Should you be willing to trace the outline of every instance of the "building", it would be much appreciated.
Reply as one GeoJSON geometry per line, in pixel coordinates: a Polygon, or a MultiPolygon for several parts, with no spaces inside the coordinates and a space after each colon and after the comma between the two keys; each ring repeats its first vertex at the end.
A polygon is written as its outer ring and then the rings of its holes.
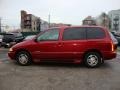
{"type": "Polygon", "coordinates": [[[51,23],[50,26],[51,28],[56,27],[67,26],[71,26],[71,24],[58,23],[51,23]]]}
{"type": "Polygon", "coordinates": [[[21,28],[23,32],[33,32],[40,31],[40,18],[36,16],[35,16],[32,14],[27,14],[27,12],[22,10],[21,13],[21,28]]]}
{"type": "Polygon", "coordinates": [[[110,17],[110,23],[111,21],[110,25],[110,29],[114,31],[120,32],[120,9],[118,10],[113,10],[108,13],[109,19],[110,17]]]}
{"type": "Polygon", "coordinates": [[[96,20],[96,25],[101,26],[108,28],[109,28],[110,22],[110,20],[107,14],[105,13],[103,13],[97,17],[96,20]]]}
{"type": "Polygon", "coordinates": [[[93,16],[89,16],[87,17],[82,21],[83,25],[96,25],[96,21],[95,18],[91,17],[93,16]]]}
{"type": "Polygon", "coordinates": [[[50,25],[47,21],[41,20],[41,31],[44,31],[48,29],[49,28],[59,27],[64,26],[71,26],[71,24],[67,24],[59,23],[50,23],[50,25]]]}
{"type": "Polygon", "coordinates": [[[40,26],[42,32],[43,31],[44,31],[48,29],[49,27],[49,23],[47,21],[41,20],[41,26],[40,24],[41,28],[40,26]]]}

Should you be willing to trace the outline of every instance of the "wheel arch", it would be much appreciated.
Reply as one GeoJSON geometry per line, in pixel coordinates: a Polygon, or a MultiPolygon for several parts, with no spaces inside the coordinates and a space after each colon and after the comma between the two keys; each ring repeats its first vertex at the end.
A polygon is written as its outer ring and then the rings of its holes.
{"type": "Polygon", "coordinates": [[[24,49],[18,49],[15,54],[15,60],[17,55],[17,54],[22,51],[24,51],[28,53],[31,57],[31,60],[32,58],[33,60],[32,55],[28,50],[24,49]]]}
{"type": "Polygon", "coordinates": [[[103,56],[100,50],[96,49],[90,49],[86,51],[85,52],[83,55],[83,59],[84,59],[86,54],[90,52],[94,52],[98,53],[103,59],[103,56]]]}

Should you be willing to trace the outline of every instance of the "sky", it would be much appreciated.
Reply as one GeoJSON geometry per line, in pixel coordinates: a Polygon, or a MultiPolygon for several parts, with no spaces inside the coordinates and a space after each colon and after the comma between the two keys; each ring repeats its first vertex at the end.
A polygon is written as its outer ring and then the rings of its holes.
{"type": "Polygon", "coordinates": [[[51,22],[58,23],[66,23],[75,25],[79,25],[81,24],[83,19],[90,15],[94,17],[98,16],[99,15],[103,12],[109,13],[108,12],[111,10],[115,10],[120,9],[120,0],[0,0],[0,16],[2,19],[2,24],[7,25],[13,26],[15,27],[19,27],[20,25],[20,11],[23,10],[27,11],[27,12],[35,15],[39,17],[44,20],[48,21],[48,17],[49,13],[51,17],[51,22]]]}

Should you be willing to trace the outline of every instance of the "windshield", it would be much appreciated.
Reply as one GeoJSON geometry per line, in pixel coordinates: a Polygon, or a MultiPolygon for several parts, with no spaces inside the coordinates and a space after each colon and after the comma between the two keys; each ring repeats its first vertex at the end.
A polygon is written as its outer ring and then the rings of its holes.
{"type": "Polygon", "coordinates": [[[10,38],[14,39],[15,38],[13,34],[7,34],[3,36],[5,37],[3,38],[10,38]]]}

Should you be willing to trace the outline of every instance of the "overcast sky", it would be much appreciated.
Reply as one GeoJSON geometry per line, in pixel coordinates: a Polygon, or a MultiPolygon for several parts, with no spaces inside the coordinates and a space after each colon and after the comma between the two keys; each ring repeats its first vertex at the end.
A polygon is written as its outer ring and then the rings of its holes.
{"type": "Polygon", "coordinates": [[[89,15],[95,17],[102,13],[102,12],[106,12],[107,13],[111,10],[113,10],[120,9],[120,0],[0,0],[0,17],[2,17],[2,23],[5,24],[16,26],[19,26],[20,24],[20,12],[21,10],[25,10],[29,13],[31,13],[35,15],[40,17],[42,19],[47,21],[48,19],[48,15],[50,12],[51,16],[51,22],[62,23],[69,23],[75,25],[79,25],[83,19],[89,15]]]}

